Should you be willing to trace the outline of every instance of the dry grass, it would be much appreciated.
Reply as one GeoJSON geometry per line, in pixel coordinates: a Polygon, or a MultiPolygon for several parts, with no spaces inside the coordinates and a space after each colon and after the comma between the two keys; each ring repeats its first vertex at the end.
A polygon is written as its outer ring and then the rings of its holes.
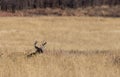
{"type": "Polygon", "coordinates": [[[79,17],[81,18],[75,17],[11,17],[1,17],[0,20],[0,73],[0,77],[119,77],[120,75],[120,51],[119,53],[120,47],[120,18],[112,18],[90,17],[79,17]],[[44,54],[37,55],[32,57],[28,58],[26,56],[29,52],[33,52],[34,50],[33,44],[35,40],[40,40],[38,41],[46,40],[48,43],[44,54]]]}
{"type": "Polygon", "coordinates": [[[18,11],[17,11],[14,13],[12,13],[9,9],[6,13],[5,11],[0,11],[0,16],[6,17],[7,16],[80,16],[78,17],[83,16],[95,16],[110,17],[120,17],[120,7],[119,5],[115,6],[110,6],[112,7],[105,5],[101,6],[96,6],[92,7],[80,8],[75,9],[65,8],[66,9],[54,8],[55,9],[51,8],[44,8],[30,9],[26,9],[18,11]]]}

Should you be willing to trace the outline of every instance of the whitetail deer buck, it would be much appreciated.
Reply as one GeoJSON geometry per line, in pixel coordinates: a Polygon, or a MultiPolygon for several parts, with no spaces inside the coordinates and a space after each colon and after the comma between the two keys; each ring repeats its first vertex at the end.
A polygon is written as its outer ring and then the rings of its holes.
{"type": "Polygon", "coordinates": [[[43,49],[44,49],[46,44],[47,44],[47,42],[43,42],[39,48],[37,45],[37,43],[39,42],[35,41],[34,46],[36,50],[36,51],[26,56],[31,57],[33,55],[39,54],[44,52],[43,49]]]}

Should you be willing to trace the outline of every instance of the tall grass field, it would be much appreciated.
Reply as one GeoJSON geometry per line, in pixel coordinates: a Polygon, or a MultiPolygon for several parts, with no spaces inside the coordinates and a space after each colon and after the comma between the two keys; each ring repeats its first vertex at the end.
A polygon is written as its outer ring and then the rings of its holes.
{"type": "Polygon", "coordinates": [[[115,18],[93,17],[65,17],[45,16],[41,16],[39,17],[0,17],[0,77],[120,77],[120,18],[115,18]],[[38,43],[38,47],[42,42],[42,41],[46,41],[47,43],[43,54],[39,54],[29,57],[26,56],[29,54],[35,52],[34,43],[37,39],[38,43]]]}

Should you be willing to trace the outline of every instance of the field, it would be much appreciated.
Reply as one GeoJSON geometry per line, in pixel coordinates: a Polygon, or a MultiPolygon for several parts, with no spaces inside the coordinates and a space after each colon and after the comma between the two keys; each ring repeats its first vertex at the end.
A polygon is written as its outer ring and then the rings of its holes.
{"type": "Polygon", "coordinates": [[[92,17],[60,17],[50,16],[46,17],[43,16],[39,17],[0,17],[0,77],[120,77],[120,18],[114,18],[92,17]],[[28,57],[25,56],[35,51],[34,47],[34,43],[37,39],[41,45],[41,41],[47,41],[47,44],[43,54],[39,54],[28,58],[28,57]]]}

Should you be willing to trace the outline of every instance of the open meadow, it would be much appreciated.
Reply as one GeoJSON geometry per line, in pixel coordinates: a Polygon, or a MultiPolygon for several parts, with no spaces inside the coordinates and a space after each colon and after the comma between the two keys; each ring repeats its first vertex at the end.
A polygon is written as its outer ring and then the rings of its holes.
{"type": "Polygon", "coordinates": [[[120,18],[114,18],[92,17],[60,17],[50,16],[46,17],[43,16],[39,17],[0,17],[0,77],[120,77],[120,18]],[[34,56],[30,57],[26,57],[28,56],[26,55],[35,51],[34,44],[35,40],[39,40],[39,44],[43,41],[47,41],[47,44],[43,54],[38,54],[34,56]]]}

